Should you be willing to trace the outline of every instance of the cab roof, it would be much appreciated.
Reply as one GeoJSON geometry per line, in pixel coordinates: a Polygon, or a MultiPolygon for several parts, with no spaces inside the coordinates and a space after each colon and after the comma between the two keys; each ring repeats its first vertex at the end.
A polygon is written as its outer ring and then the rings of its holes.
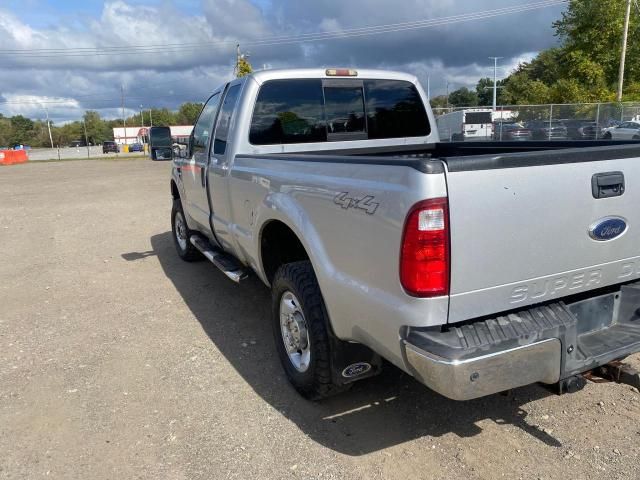
{"type": "Polygon", "coordinates": [[[402,80],[417,84],[417,79],[414,75],[397,71],[349,68],[348,70],[355,70],[358,76],[341,76],[327,75],[327,70],[343,70],[340,68],[328,67],[326,68],[300,69],[284,69],[262,70],[254,72],[247,77],[253,78],[259,85],[269,80],[282,79],[294,79],[316,78],[339,79],[373,79],[402,80]]]}

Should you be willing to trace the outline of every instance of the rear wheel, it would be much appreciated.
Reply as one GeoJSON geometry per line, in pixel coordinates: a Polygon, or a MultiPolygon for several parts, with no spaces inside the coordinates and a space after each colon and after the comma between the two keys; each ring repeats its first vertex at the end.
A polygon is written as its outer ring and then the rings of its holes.
{"type": "Polygon", "coordinates": [[[611,140],[612,138],[612,134],[610,132],[606,132],[603,137],[603,138],[607,140],[611,140]]]}
{"type": "Polygon", "coordinates": [[[277,350],[287,377],[296,390],[305,398],[316,400],[331,396],[348,389],[350,385],[337,385],[332,381],[330,344],[327,330],[329,323],[326,310],[315,274],[309,261],[302,261],[283,265],[279,268],[272,283],[272,318],[273,332],[277,350]]]}
{"type": "Polygon", "coordinates": [[[184,260],[190,262],[198,260],[201,258],[200,252],[191,244],[190,239],[192,232],[188,229],[180,199],[174,199],[173,204],[171,217],[173,238],[178,255],[184,260]]]}

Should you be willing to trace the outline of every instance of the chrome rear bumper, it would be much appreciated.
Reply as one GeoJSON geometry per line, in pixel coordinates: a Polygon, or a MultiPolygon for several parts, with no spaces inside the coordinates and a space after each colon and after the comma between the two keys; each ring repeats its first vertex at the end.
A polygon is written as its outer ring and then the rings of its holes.
{"type": "Polygon", "coordinates": [[[619,287],[589,298],[580,297],[573,302],[560,301],[458,326],[452,325],[447,330],[431,329],[408,329],[404,342],[407,367],[413,375],[431,389],[454,400],[467,400],[538,382],[552,384],[640,351],[640,282],[619,287]]]}
{"type": "Polygon", "coordinates": [[[537,382],[552,384],[560,381],[561,351],[561,342],[557,339],[549,339],[539,342],[477,357],[461,360],[448,360],[426,352],[410,344],[406,344],[406,355],[416,377],[429,388],[453,400],[468,400],[537,382]]]}

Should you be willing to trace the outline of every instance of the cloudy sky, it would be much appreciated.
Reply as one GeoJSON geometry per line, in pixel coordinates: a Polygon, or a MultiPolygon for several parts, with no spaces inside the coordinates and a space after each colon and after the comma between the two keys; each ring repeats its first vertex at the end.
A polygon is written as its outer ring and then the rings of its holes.
{"type": "Polygon", "coordinates": [[[79,118],[85,109],[95,109],[109,119],[120,115],[120,91],[123,84],[128,114],[138,110],[139,106],[176,108],[183,101],[203,101],[216,86],[231,78],[235,59],[235,43],[240,42],[249,53],[254,68],[329,66],[375,67],[409,71],[417,75],[425,85],[430,77],[432,94],[443,93],[449,81],[451,89],[474,85],[479,77],[493,75],[491,56],[504,57],[498,75],[505,76],[519,62],[556,43],[550,24],[559,17],[563,7],[559,5],[497,16],[497,9],[513,8],[540,2],[521,0],[247,0],[0,0],[0,113],[7,115],[21,114],[34,118],[44,118],[46,107],[56,123],[79,118]],[[451,23],[452,16],[470,15],[476,20],[451,23]],[[370,27],[390,31],[370,35],[370,27]],[[317,33],[331,38],[318,39],[317,33]]]}

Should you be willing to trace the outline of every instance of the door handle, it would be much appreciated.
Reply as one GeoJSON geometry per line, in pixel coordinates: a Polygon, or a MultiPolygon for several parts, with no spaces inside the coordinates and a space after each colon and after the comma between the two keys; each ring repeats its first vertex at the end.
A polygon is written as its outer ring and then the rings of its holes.
{"type": "Polygon", "coordinates": [[[206,183],[205,167],[200,169],[201,183],[203,188],[205,187],[206,183]]]}
{"type": "Polygon", "coordinates": [[[597,199],[621,196],[625,190],[625,182],[623,172],[607,172],[593,175],[592,180],[592,191],[593,197],[597,199]]]}

